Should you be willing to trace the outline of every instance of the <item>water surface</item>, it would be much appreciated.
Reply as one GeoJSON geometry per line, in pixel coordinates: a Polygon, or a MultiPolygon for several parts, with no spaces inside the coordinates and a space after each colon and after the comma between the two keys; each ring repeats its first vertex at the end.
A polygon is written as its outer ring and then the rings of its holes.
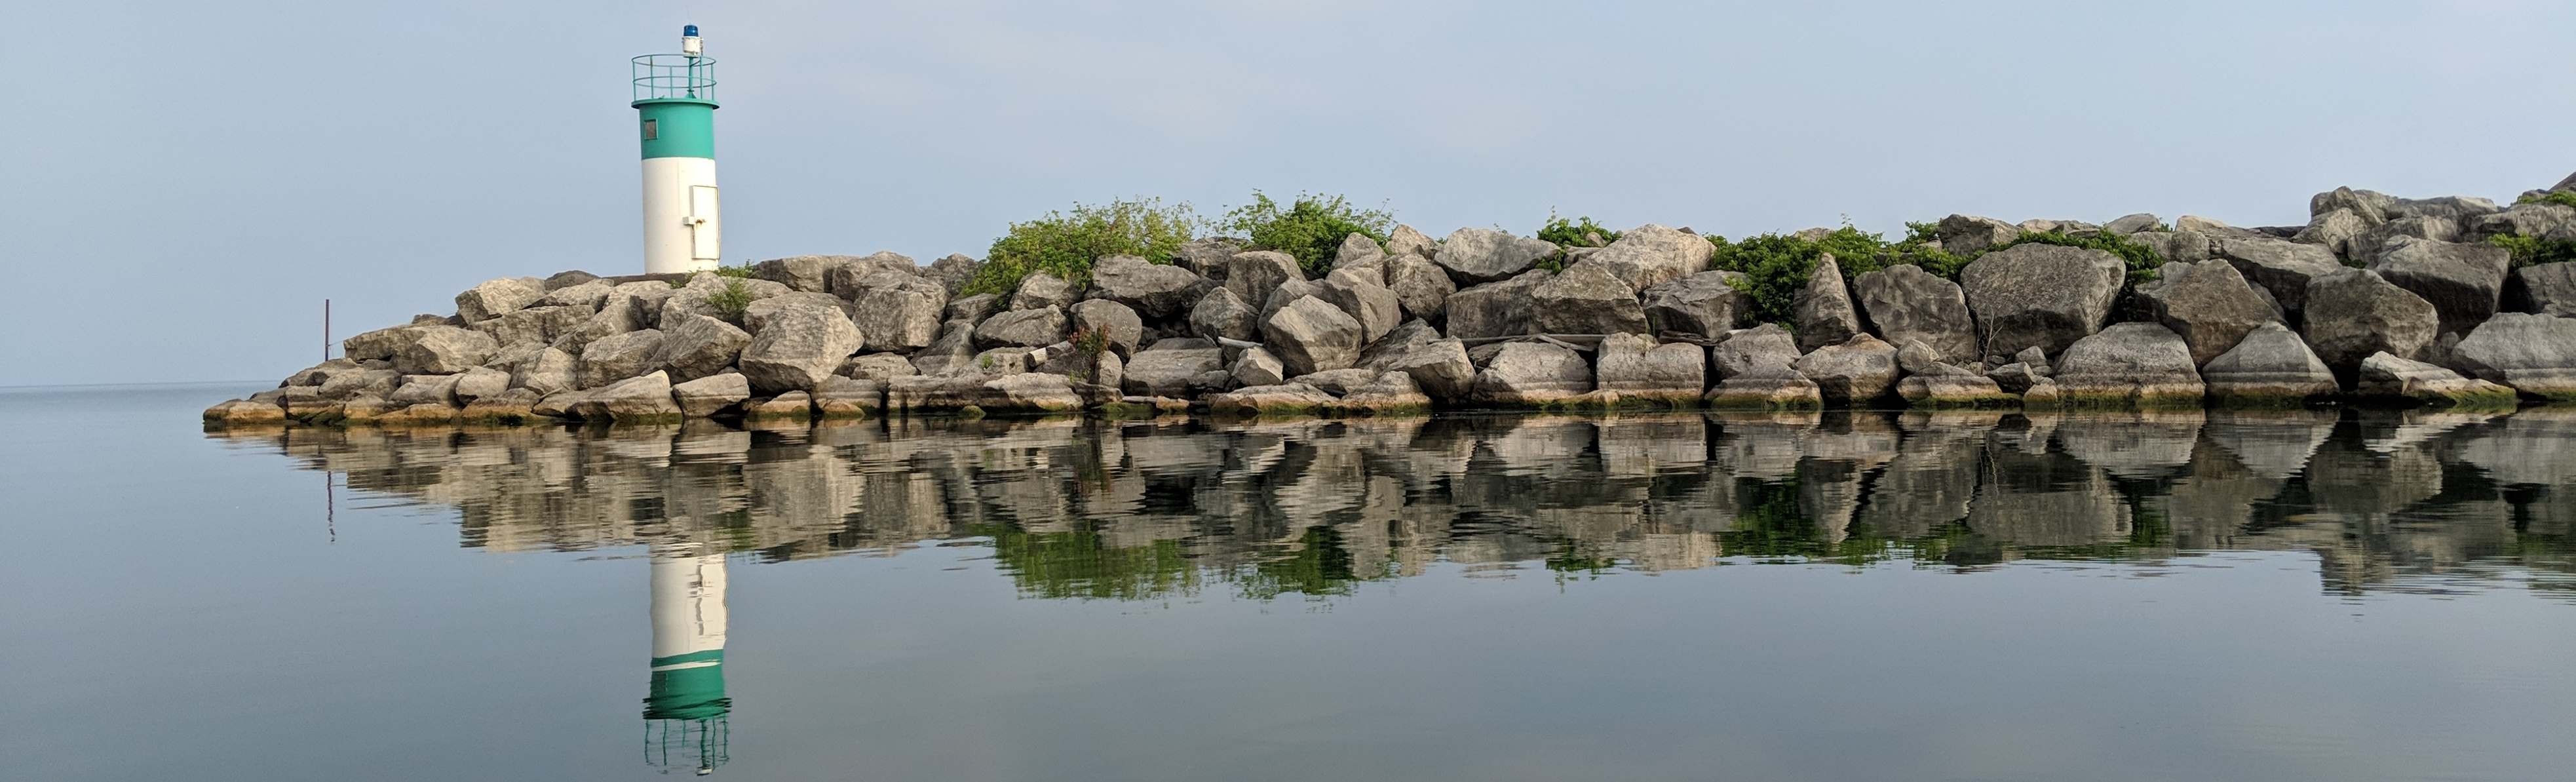
{"type": "Polygon", "coordinates": [[[2557,779],[2576,764],[2576,536],[2576,411],[2537,408],[2510,415],[2350,412],[2121,415],[1489,416],[1290,422],[901,421],[786,429],[197,430],[195,410],[246,387],[0,390],[0,460],[16,562],[0,572],[13,663],[0,669],[0,746],[31,779],[632,779],[700,771],[737,779],[2557,779]]]}

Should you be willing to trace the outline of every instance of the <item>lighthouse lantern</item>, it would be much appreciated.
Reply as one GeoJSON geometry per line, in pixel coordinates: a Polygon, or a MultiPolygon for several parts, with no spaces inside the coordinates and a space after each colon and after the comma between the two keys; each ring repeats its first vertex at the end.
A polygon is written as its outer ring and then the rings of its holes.
{"type": "Polygon", "coordinates": [[[642,148],[642,197],[645,268],[646,273],[683,273],[716,269],[720,256],[721,224],[714,159],[715,59],[705,56],[696,25],[685,26],[681,54],[645,54],[631,59],[632,105],[638,112],[637,136],[642,148]]]}

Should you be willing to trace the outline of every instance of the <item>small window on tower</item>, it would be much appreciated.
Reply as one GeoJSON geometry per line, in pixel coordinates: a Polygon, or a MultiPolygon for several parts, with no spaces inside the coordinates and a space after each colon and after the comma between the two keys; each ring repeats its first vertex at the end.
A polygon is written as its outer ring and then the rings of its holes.
{"type": "Polygon", "coordinates": [[[643,140],[656,140],[658,137],[658,120],[654,119],[643,120],[643,140]]]}

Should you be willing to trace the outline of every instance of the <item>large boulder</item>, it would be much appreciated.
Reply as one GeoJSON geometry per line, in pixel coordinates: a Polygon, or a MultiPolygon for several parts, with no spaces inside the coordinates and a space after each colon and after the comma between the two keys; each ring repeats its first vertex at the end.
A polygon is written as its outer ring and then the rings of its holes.
{"type": "Polygon", "coordinates": [[[884,381],[834,377],[826,379],[818,388],[808,393],[816,417],[830,419],[864,418],[875,414],[885,406],[884,381]]]}
{"type": "Polygon", "coordinates": [[[1823,399],[1820,386],[1785,363],[1766,361],[1745,368],[1717,383],[1704,399],[1709,407],[1721,409],[1813,409],[1821,407],[1823,399]]]}
{"type": "Polygon", "coordinates": [[[580,323],[558,332],[551,343],[554,348],[577,354],[594,341],[610,336],[651,328],[650,322],[658,320],[658,304],[633,295],[613,292],[602,303],[598,310],[580,323]]]}
{"type": "Polygon", "coordinates": [[[1294,415],[1328,411],[1338,406],[1338,400],[1328,393],[1304,383],[1288,383],[1276,385],[1247,387],[1208,396],[1205,400],[1211,413],[1233,415],[1294,415]]]}
{"type": "Polygon", "coordinates": [[[713,375],[732,367],[752,339],[751,335],[730,323],[710,316],[682,313],[666,313],[662,339],[653,363],[668,373],[671,379],[682,382],[713,375]]]}
{"type": "Polygon", "coordinates": [[[2354,394],[2362,399],[2438,406],[2509,407],[2516,403],[2514,390],[2483,380],[2466,378],[2448,369],[2379,352],[2364,358],[2358,365],[2354,394]]]}
{"type": "Polygon", "coordinates": [[[732,410],[751,396],[751,386],[743,374],[727,372],[673,385],[672,394],[683,415],[690,418],[704,418],[732,410]]]}
{"type": "Polygon", "coordinates": [[[545,297],[546,291],[541,280],[534,278],[502,278],[484,282],[456,296],[455,301],[458,315],[469,325],[513,312],[534,304],[545,297]]]}
{"type": "Polygon", "coordinates": [[[1143,323],[1137,311],[1118,301],[1106,299],[1091,299],[1074,304],[1069,313],[1074,331],[1100,333],[1105,348],[1121,356],[1133,355],[1143,335],[1143,323]]]}
{"type": "Polygon", "coordinates": [[[2234,347],[2204,363],[2200,370],[2210,400],[2224,404],[2247,406],[2290,406],[2333,396],[2339,391],[2338,379],[2298,334],[2276,322],[2268,322],[2251,329],[2234,347]]]}
{"type": "Polygon", "coordinates": [[[2532,265],[2514,270],[2511,283],[2511,304],[2519,311],[2553,315],[2563,317],[2576,317],[2576,261],[2532,265]]]}
{"type": "Polygon", "coordinates": [[[2010,355],[2033,346],[2053,355],[2082,338],[2098,331],[2108,318],[2125,280],[2125,266],[2119,258],[2105,251],[2043,244],[2023,244],[1982,256],[1961,270],[1961,284],[1987,354],[2010,355]]]}
{"type": "Polygon", "coordinates": [[[827,312],[847,321],[851,316],[849,303],[830,294],[815,292],[793,291],[789,293],[752,302],[746,307],[740,322],[744,330],[755,335],[764,330],[769,322],[790,310],[807,309],[827,312]]]}
{"type": "Polygon", "coordinates": [[[1800,358],[1791,365],[1802,375],[1817,384],[1826,401],[1839,404],[1866,404],[1885,396],[1892,390],[1898,379],[1897,348],[1873,336],[1864,333],[1851,336],[1845,342],[1821,347],[1800,358]]]}
{"type": "Polygon", "coordinates": [[[1549,241],[1519,236],[1495,229],[1463,228],[1450,235],[1441,245],[1433,259],[1462,287],[1475,286],[1516,277],[1527,271],[1538,261],[1556,255],[1561,249],[1549,241]]]}
{"type": "Polygon", "coordinates": [[[1616,394],[1622,400],[1645,400],[1677,405],[1695,404],[1701,400],[1706,382],[1705,353],[1699,346],[1687,343],[1658,344],[1655,338],[1641,334],[1610,334],[1599,344],[1594,386],[1597,390],[1616,394]]]}
{"type": "Polygon", "coordinates": [[[2445,196],[2425,199],[2399,199],[2386,210],[2391,219],[2411,217],[2431,217],[2451,220],[2464,226],[2472,224],[2478,218],[2501,211],[2501,207],[2490,199],[2464,196],[2445,196]]]}
{"type": "Polygon", "coordinates": [[[941,285],[944,292],[953,294],[954,289],[945,278],[924,274],[925,269],[917,265],[911,257],[889,251],[881,251],[867,256],[818,256],[826,261],[824,276],[824,291],[845,299],[853,298],[857,290],[866,279],[882,273],[890,273],[907,276],[919,276],[941,285]]]}
{"type": "Polygon", "coordinates": [[[1125,305],[1143,318],[1159,321],[1184,316],[1209,283],[1198,275],[1178,266],[1152,263],[1136,256],[1114,255],[1100,259],[1093,268],[1093,297],[1125,305]]]}
{"type": "Polygon", "coordinates": [[[1385,363],[1383,369],[1407,374],[1421,391],[1445,403],[1464,400],[1472,389],[1477,369],[1460,341],[1455,339],[1439,339],[1413,345],[1385,363]]]}
{"type": "Polygon", "coordinates": [[[1529,294],[1536,330],[1542,333],[1583,334],[1644,333],[1649,327],[1635,290],[1601,265],[1588,258],[1574,264],[1534,288],[1529,294]]]}
{"type": "Polygon", "coordinates": [[[940,282],[952,298],[969,282],[973,279],[983,266],[982,262],[961,254],[952,254],[937,260],[921,270],[922,276],[940,282]]]}
{"type": "Polygon", "coordinates": [[[511,376],[509,372],[489,367],[476,367],[456,376],[453,392],[458,403],[469,404],[479,399],[499,396],[511,388],[511,376]]]}
{"type": "Polygon", "coordinates": [[[761,261],[753,266],[753,274],[759,278],[783,284],[794,292],[830,293],[829,273],[834,267],[852,265],[848,256],[803,255],[761,261]]]}
{"type": "Polygon", "coordinates": [[[492,357],[500,346],[491,336],[476,330],[452,326],[425,326],[415,330],[392,358],[394,369],[405,374],[454,374],[479,366],[492,357]]]}
{"type": "Polygon", "coordinates": [[[462,375],[406,375],[388,398],[389,402],[399,405],[432,404],[454,406],[457,402],[454,389],[462,379],[462,375]]]}
{"type": "Polygon", "coordinates": [[[1389,238],[1384,244],[1385,251],[1391,255],[1412,255],[1428,259],[1435,256],[1439,249],[1439,243],[1409,225],[1398,224],[1390,234],[1389,238]]]}
{"type": "Polygon", "coordinates": [[[1411,412],[1430,408],[1432,401],[1405,372],[1383,372],[1369,382],[1351,387],[1341,398],[1339,408],[1349,411],[1373,413],[1411,412]]]}
{"type": "Polygon", "coordinates": [[[2296,319],[2304,310],[2308,285],[2312,280],[2346,270],[2332,250],[2320,245],[2301,243],[2274,237],[2243,234],[2220,234],[2211,236],[2213,256],[2229,261],[2249,282],[2266,288],[2278,303],[2296,319]]]}
{"type": "Polygon", "coordinates": [[[665,423],[679,420],[683,413],[673,396],[673,386],[667,373],[657,371],[643,376],[624,379],[604,387],[583,392],[570,412],[585,419],[623,423],[665,423]]]}
{"type": "Polygon", "coordinates": [[[2576,401],[2576,319],[2539,314],[2503,313],[2476,327],[2450,351],[2448,365],[2471,377],[2511,387],[2525,396],[2552,401],[2576,401]]]}
{"type": "Polygon", "coordinates": [[[547,344],[580,326],[595,315],[595,311],[579,306],[564,305],[528,307],[471,324],[471,328],[489,334],[499,345],[547,344]]]}
{"type": "Polygon", "coordinates": [[[542,396],[579,389],[579,358],[567,351],[547,346],[529,359],[521,361],[512,368],[510,385],[515,388],[529,388],[542,396]]]}
{"type": "Polygon", "coordinates": [[[1892,344],[1921,343],[1941,361],[1960,364],[1978,360],[1975,326],[1960,286],[1908,263],[1860,274],[1851,286],[1862,317],[1880,337],[1892,344]]]}
{"type": "MultiPolygon", "coordinates": [[[[1539,342],[1514,342],[1502,346],[1477,374],[1470,397],[1482,403],[1507,406],[1561,404],[1592,391],[1594,377],[1592,367],[1575,351],[1556,345],[1539,342]]],[[[1448,242],[1455,244],[1459,239],[1454,234],[1448,242]]]]}
{"type": "Polygon", "coordinates": [[[1360,324],[1363,344],[1371,343],[1384,336],[1404,321],[1400,301],[1393,291],[1382,284],[1380,276],[1368,269],[1336,269],[1318,284],[1315,295],[1340,309],[1360,324]]]}
{"type": "Polygon", "coordinates": [[[842,366],[835,370],[836,375],[855,379],[881,381],[896,377],[919,374],[919,370],[902,353],[880,352],[854,356],[843,362],[842,366]]]}
{"type": "Polygon", "coordinates": [[[2416,239],[2444,242],[2461,241],[2465,236],[2455,221],[2430,217],[2409,217],[2376,224],[2350,239],[2345,255],[2356,263],[2365,263],[2382,255],[2388,247],[2403,239],[2416,239]]]}
{"type": "Polygon", "coordinates": [[[1794,322],[1800,350],[1810,351],[1829,345],[1840,344],[1863,331],[1857,310],[1852,301],[1836,259],[1827,253],[1814,266],[1807,282],[1794,299],[1794,322]]]}
{"type": "Polygon", "coordinates": [[[851,319],[868,346],[881,350],[914,350],[926,347],[937,339],[949,300],[945,288],[936,281],[909,274],[880,272],[853,284],[847,293],[852,299],[851,319]]]}
{"type": "Polygon", "coordinates": [[[1288,382],[1303,383],[1337,396],[1345,394],[1351,389],[1372,382],[1380,373],[1373,370],[1356,367],[1312,373],[1291,377],[1288,382]]]}
{"type": "Polygon", "coordinates": [[[402,377],[401,373],[391,369],[366,369],[355,372],[336,373],[317,387],[319,399],[330,401],[343,401],[363,396],[385,397],[394,392],[402,377]]]}
{"type": "Polygon", "coordinates": [[[2169,263],[2160,268],[2158,280],[2139,285],[2134,294],[2147,315],[2185,339],[2195,362],[2202,365],[2237,345],[2250,330],[2275,320],[2272,308],[2239,273],[2233,265],[2219,260],[2196,263],[2169,263]]]}
{"type": "Polygon", "coordinates": [[[928,346],[911,354],[910,361],[919,374],[938,376],[952,375],[971,371],[973,359],[976,353],[973,343],[974,321],[958,319],[948,321],[942,325],[940,336],[928,346]]]}
{"type": "Polygon", "coordinates": [[[2366,231],[2372,225],[2350,210],[2338,209],[2313,217],[2309,224],[2292,237],[2292,241],[2323,246],[2338,255],[2345,255],[2349,250],[2350,241],[2366,231]]]}
{"type": "Polygon", "coordinates": [[[1122,387],[1127,393],[1146,396],[1188,397],[1201,377],[1210,373],[1224,374],[1223,349],[1204,339],[1165,338],[1138,352],[1126,363],[1122,387]]]}
{"type": "Polygon", "coordinates": [[[2301,332],[2320,358],[2341,377],[2347,377],[2372,353],[2387,352],[2401,358],[2419,357],[2438,335],[2438,315],[2434,306],[2419,296],[2384,280],[2379,274],[2367,270],[2348,269],[2315,279],[2300,296],[2308,304],[2301,332]]]}
{"type": "Polygon", "coordinates": [[[1446,333],[1454,338],[1469,339],[1511,336],[1533,333],[1536,327],[1532,292],[1554,276],[1550,271],[1536,270],[1502,281],[1466,287],[1447,298],[1446,333]]]}
{"type": "Polygon", "coordinates": [[[2154,323],[2120,323],[2071,344],[2058,362],[2054,378],[2063,404],[2084,405],[2142,406],[2199,405],[2206,392],[2187,343],[2171,330],[2154,323]]]}
{"type": "Polygon", "coordinates": [[[1956,214],[1940,219],[1934,231],[1943,248],[1949,252],[1964,255],[1992,249],[2006,244],[2018,238],[2022,232],[2017,226],[1990,218],[1956,214]]]}
{"type": "Polygon", "coordinates": [[[1641,291],[1641,304],[1649,329],[1658,334],[1670,332],[1715,339],[1751,320],[1752,302],[1750,296],[1737,285],[1746,279],[1741,273],[1726,271],[1703,271],[1649,287],[1641,291]]]}
{"type": "Polygon", "coordinates": [[[580,353],[577,372],[578,387],[584,389],[597,388],[650,372],[658,366],[657,356],[665,339],[664,333],[655,329],[645,329],[607,336],[591,342],[580,353]]]}
{"type": "Polygon", "coordinates": [[[2414,293],[2434,306],[2439,318],[2438,333],[2466,333],[2497,313],[2510,266],[2510,252],[2502,247],[2484,243],[2456,243],[2400,238],[2369,264],[2369,268],[2390,283],[2414,293]]]}
{"type": "Polygon", "coordinates": [[[1189,321],[1191,333],[1203,339],[1214,340],[1220,338],[1253,342],[1259,338],[1259,312],[1226,288],[1216,288],[1203,297],[1191,311],[1189,321]]]}
{"type": "Polygon", "coordinates": [[[1352,367],[1365,343],[1362,324],[1338,308],[1320,298],[1308,296],[1289,303],[1263,322],[1263,344],[1280,357],[1292,377],[1319,371],[1352,367]]]}
{"type": "Polygon", "coordinates": [[[1035,308],[1016,309],[993,316],[976,327],[973,333],[974,345],[986,349],[1005,346],[1029,348],[1041,347],[1065,340],[1069,322],[1063,308],[1056,306],[1043,306],[1035,308]]]}
{"type": "Polygon", "coordinates": [[[711,273],[701,273],[691,278],[685,286],[672,291],[662,303],[657,327],[667,332],[678,315],[696,315],[712,317],[739,325],[740,312],[732,310],[723,302],[739,291],[745,304],[791,292],[785,285],[767,280],[733,277],[711,273]]]}
{"type": "Polygon", "coordinates": [[[562,289],[600,281],[601,277],[581,270],[566,270],[551,275],[541,280],[541,287],[550,294],[562,289]]]}
{"type": "Polygon", "coordinates": [[[2476,218],[2468,227],[2469,235],[2479,238],[2507,235],[2559,240],[2576,240],[2576,208],[2549,202],[2519,203],[2500,212],[2476,218]]]}
{"type": "Polygon", "coordinates": [[[1722,380],[1764,364],[1776,364],[1786,367],[1798,360],[1800,355],[1793,337],[1777,324],[1763,324],[1752,328],[1731,331],[1709,349],[1709,365],[1715,378],[1722,380]]]}
{"type": "Polygon", "coordinates": [[[1626,232],[1607,246],[1585,257],[1582,263],[1594,264],[1629,287],[1633,293],[1687,276],[1706,267],[1713,253],[1713,245],[1706,239],[1694,233],[1653,224],[1648,224],[1626,232]]]}
{"type": "Polygon", "coordinates": [[[1274,251],[1249,251],[1235,254],[1228,260],[1223,287],[1245,303],[1265,303],[1280,286],[1290,281],[1302,281],[1306,279],[1296,258],[1285,253],[1274,251]]]}
{"type": "Polygon", "coordinates": [[[1173,254],[1172,263],[1220,285],[1227,279],[1232,256],[1245,250],[1238,240],[1222,237],[1212,237],[1188,241],[1176,248],[1173,254]]]}
{"type": "Polygon", "coordinates": [[[2339,187],[2334,190],[2319,193],[2312,197],[2310,207],[2312,217],[2321,216],[2339,210],[2349,211],[2367,223],[2375,225],[2386,221],[2388,209],[2395,205],[2397,199],[2388,195],[2368,190],[2358,190],[2348,187],[2339,187]]]}
{"type": "Polygon", "coordinates": [[[2169,262],[2201,262],[2211,259],[2213,243],[2208,236],[2197,232],[2183,231],[2159,232],[2155,230],[2128,235],[2128,239],[2149,248],[2159,258],[2169,262]]]}
{"type": "Polygon", "coordinates": [[[1346,235],[1343,241],[1337,248],[1332,264],[1333,270],[1348,269],[1364,269],[1381,267],[1387,258],[1386,250],[1376,239],[1364,233],[1353,232],[1346,235]]]}
{"type": "Polygon", "coordinates": [[[1279,359],[1263,348],[1256,347],[1244,350],[1236,359],[1229,373],[1235,384],[1244,387],[1276,385],[1285,382],[1288,374],[1279,359]]]}
{"type": "Polygon", "coordinates": [[[1079,291],[1067,281],[1050,273],[1040,271],[1028,273],[1014,291],[1009,304],[1011,310],[1019,311],[1066,307],[1077,300],[1079,291]]]}
{"type": "Polygon", "coordinates": [[[368,331],[344,339],[341,344],[342,356],[353,361],[390,360],[404,347],[417,340],[424,325],[404,325],[368,331]]]}
{"type": "Polygon", "coordinates": [[[1392,254],[1386,262],[1385,271],[1388,286],[1394,293],[1406,317],[1440,323],[1445,313],[1447,299],[1457,291],[1457,286],[1444,269],[1427,258],[1409,253],[1392,254]]]}
{"type": "Polygon", "coordinates": [[[756,393],[765,394],[812,390],[833,374],[849,357],[865,345],[863,336],[853,322],[835,310],[800,308],[777,315],[739,353],[739,368],[756,393]]]}
{"type": "Polygon", "coordinates": [[[1024,373],[992,379],[982,384],[982,407],[995,411],[1053,413],[1077,411],[1085,407],[1085,400],[1068,377],[1052,374],[1024,373]]]}

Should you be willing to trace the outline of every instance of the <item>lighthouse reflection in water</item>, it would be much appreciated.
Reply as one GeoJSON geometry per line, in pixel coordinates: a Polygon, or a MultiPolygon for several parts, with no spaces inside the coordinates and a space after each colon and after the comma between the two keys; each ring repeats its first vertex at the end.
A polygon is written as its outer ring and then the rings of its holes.
{"type": "Polygon", "coordinates": [[[703,776],[727,761],[729,699],[726,695],[722,664],[726,635],[726,563],[723,554],[707,554],[695,544],[655,545],[650,554],[652,641],[650,692],[644,703],[647,764],[663,769],[688,768],[703,776]]]}

